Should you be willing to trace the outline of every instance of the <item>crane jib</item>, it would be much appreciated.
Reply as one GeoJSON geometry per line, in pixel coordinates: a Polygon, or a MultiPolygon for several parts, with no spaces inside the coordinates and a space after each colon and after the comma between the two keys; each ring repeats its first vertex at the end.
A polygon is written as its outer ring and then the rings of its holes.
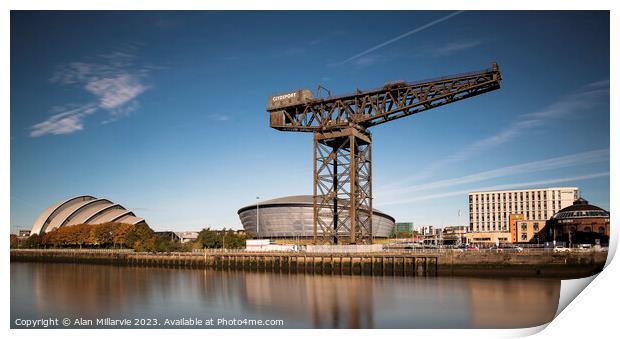
{"type": "Polygon", "coordinates": [[[474,72],[411,83],[403,82],[386,83],[382,88],[324,99],[320,98],[316,99],[309,90],[305,89],[273,96],[269,98],[270,127],[286,131],[311,131],[349,126],[353,124],[369,127],[447,104],[498,89],[501,81],[501,74],[496,63],[491,68],[483,71],[474,72]]]}
{"type": "Polygon", "coordinates": [[[372,155],[372,137],[367,128],[496,90],[500,88],[501,75],[497,63],[487,70],[410,83],[401,81],[388,83],[378,89],[327,98],[314,98],[310,90],[305,89],[274,95],[269,98],[267,110],[270,115],[270,127],[282,131],[313,132],[314,138],[313,243],[343,243],[356,244],[373,242],[372,155]]]}

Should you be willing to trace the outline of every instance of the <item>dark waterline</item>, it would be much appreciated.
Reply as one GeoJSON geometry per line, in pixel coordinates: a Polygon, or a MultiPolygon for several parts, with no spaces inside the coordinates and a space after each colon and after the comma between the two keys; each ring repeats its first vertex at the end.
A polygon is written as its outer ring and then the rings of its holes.
{"type": "MultiPolygon", "coordinates": [[[[537,326],[552,320],[557,308],[560,289],[560,280],[535,278],[511,278],[415,277],[325,276],[317,275],[260,273],[250,272],[75,264],[11,262],[11,328],[21,328],[15,324],[17,319],[70,318],[98,319],[108,317],[114,319],[156,318],[160,324],[166,319],[192,318],[207,319],[270,319],[283,320],[285,325],[274,328],[504,328],[537,326]]],[[[202,328],[219,327],[215,326],[198,326],[202,328]]],[[[85,327],[100,328],[94,325],[85,327]]]]}

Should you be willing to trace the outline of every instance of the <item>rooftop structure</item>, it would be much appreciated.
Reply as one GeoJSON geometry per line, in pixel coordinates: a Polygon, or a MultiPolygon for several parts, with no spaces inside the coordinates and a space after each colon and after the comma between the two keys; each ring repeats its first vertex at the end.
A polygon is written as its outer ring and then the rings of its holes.
{"type": "MultiPolygon", "coordinates": [[[[246,232],[257,234],[262,237],[275,238],[313,237],[313,220],[314,216],[313,203],[313,196],[309,195],[300,195],[296,196],[288,196],[265,201],[243,207],[238,211],[239,217],[246,232]],[[257,221],[259,226],[257,230],[257,221]]],[[[388,237],[394,228],[395,223],[395,219],[389,215],[375,209],[373,211],[373,237],[388,237]]]]}
{"type": "Polygon", "coordinates": [[[104,198],[100,199],[89,195],[82,195],[58,202],[49,207],[41,213],[34,223],[31,230],[31,234],[43,234],[61,227],[80,224],[99,224],[109,222],[115,222],[133,224],[146,223],[144,219],[136,216],[133,212],[116,203],[104,198]]]}

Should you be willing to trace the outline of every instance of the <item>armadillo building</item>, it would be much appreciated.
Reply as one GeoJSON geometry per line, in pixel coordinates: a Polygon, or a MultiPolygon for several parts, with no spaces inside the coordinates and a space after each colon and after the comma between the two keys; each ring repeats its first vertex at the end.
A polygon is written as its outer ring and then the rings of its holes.
{"type": "Polygon", "coordinates": [[[88,195],[82,195],[58,202],[49,207],[41,213],[32,226],[31,234],[42,234],[64,226],[83,224],[98,224],[110,222],[115,222],[133,224],[146,223],[144,219],[137,216],[131,211],[116,203],[104,198],[98,198],[88,195]]]}
{"type": "MultiPolygon", "coordinates": [[[[246,232],[254,234],[257,234],[257,218],[259,225],[258,230],[261,237],[278,238],[313,237],[313,197],[309,195],[283,197],[261,202],[241,208],[238,212],[239,217],[246,232]]],[[[395,219],[391,216],[375,209],[374,208],[372,217],[373,237],[388,237],[395,225],[395,219]]]]}

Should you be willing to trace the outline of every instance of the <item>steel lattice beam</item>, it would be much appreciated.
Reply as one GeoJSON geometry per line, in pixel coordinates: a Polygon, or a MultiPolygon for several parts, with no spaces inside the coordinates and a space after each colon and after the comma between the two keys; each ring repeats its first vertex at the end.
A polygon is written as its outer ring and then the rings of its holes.
{"type": "Polygon", "coordinates": [[[372,219],[371,158],[371,138],[369,133],[352,128],[339,131],[324,133],[316,133],[314,140],[314,238],[315,242],[340,243],[372,243],[372,219]]]}
{"type": "Polygon", "coordinates": [[[413,83],[401,82],[390,83],[378,89],[325,99],[308,99],[286,107],[267,108],[271,115],[271,127],[285,131],[314,132],[318,131],[335,130],[355,125],[367,128],[454,102],[495,90],[500,87],[501,76],[498,66],[494,63],[491,68],[481,71],[413,83]]]}
{"type": "Polygon", "coordinates": [[[314,242],[335,243],[372,243],[372,189],[371,136],[367,129],[380,124],[495,90],[500,88],[501,75],[497,63],[492,63],[491,68],[481,71],[412,83],[402,82],[389,83],[378,89],[335,97],[315,99],[310,90],[301,90],[270,97],[267,110],[270,114],[270,127],[284,131],[314,132],[314,242]]]}

